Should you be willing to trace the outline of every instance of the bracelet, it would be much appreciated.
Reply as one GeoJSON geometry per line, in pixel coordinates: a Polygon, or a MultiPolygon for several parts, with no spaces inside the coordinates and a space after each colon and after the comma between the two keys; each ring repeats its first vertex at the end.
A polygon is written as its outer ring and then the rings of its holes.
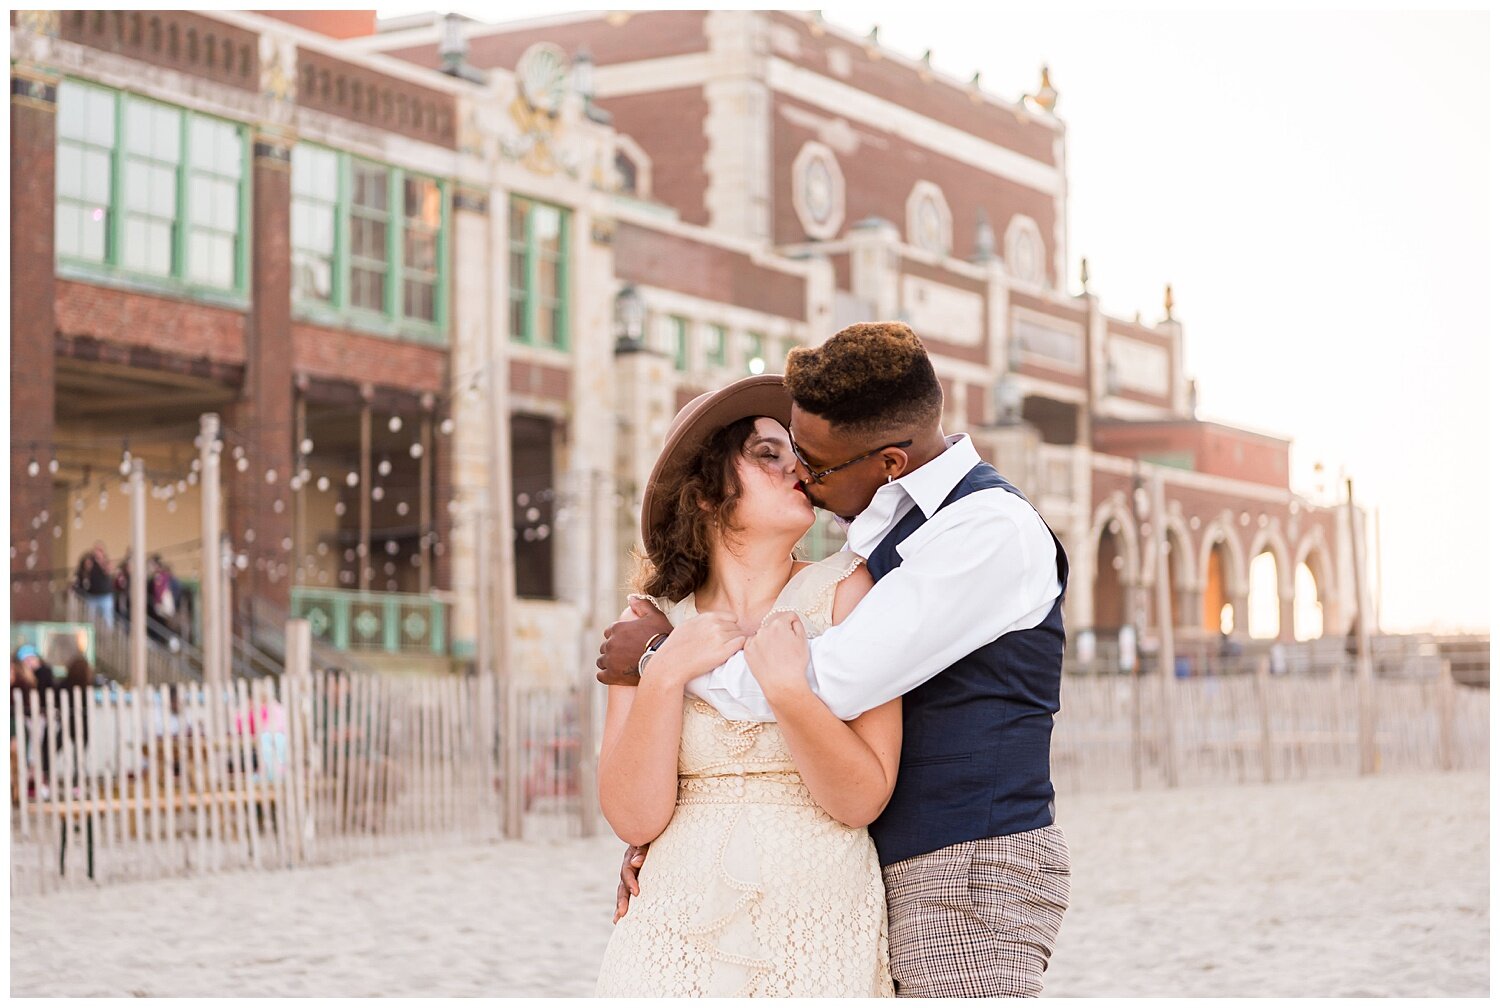
{"type": "Polygon", "coordinates": [[[664,633],[659,633],[654,635],[649,639],[645,649],[638,661],[637,670],[638,677],[643,676],[647,662],[666,639],[668,635],[664,633]]]}

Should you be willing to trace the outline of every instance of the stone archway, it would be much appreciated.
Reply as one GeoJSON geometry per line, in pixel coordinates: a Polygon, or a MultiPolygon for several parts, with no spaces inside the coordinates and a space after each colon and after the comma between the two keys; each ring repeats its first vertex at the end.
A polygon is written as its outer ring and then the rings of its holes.
{"type": "Polygon", "coordinates": [[[1277,522],[1270,521],[1255,533],[1249,552],[1248,583],[1246,589],[1246,615],[1245,626],[1250,635],[1262,639],[1293,640],[1293,621],[1294,569],[1291,563],[1291,554],[1277,522]]]}
{"type": "Polygon", "coordinates": [[[1095,561],[1091,589],[1093,608],[1092,626],[1101,637],[1112,636],[1122,627],[1132,623],[1140,559],[1139,545],[1133,520],[1121,497],[1116,496],[1107,501],[1096,511],[1089,540],[1095,561]]]}
{"type": "Polygon", "coordinates": [[[1338,603],[1330,551],[1321,528],[1316,527],[1299,541],[1295,553],[1293,595],[1294,635],[1297,640],[1313,639],[1328,633],[1342,633],[1344,625],[1338,603]]]}
{"type": "Polygon", "coordinates": [[[1206,524],[1200,543],[1198,569],[1201,573],[1202,597],[1202,628],[1206,634],[1216,635],[1221,632],[1224,608],[1229,607],[1232,632],[1242,636],[1245,630],[1247,570],[1248,565],[1240,542],[1234,531],[1230,517],[1227,513],[1206,524]]]}

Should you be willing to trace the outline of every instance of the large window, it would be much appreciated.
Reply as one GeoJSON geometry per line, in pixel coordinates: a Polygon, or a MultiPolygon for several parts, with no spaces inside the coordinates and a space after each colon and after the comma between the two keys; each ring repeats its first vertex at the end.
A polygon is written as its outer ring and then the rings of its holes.
{"type": "Polygon", "coordinates": [[[687,371],[689,365],[688,320],[679,316],[668,316],[669,349],[673,357],[675,369],[679,371],[687,371]]]}
{"type": "Polygon", "coordinates": [[[743,362],[748,374],[760,374],[766,371],[766,339],[764,335],[756,332],[746,332],[743,337],[743,362]]]}
{"type": "Polygon", "coordinates": [[[555,514],[554,422],[550,418],[514,414],[511,418],[511,441],[512,489],[515,494],[513,521],[516,595],[529,598],[555,598],[553,553],[555,514]]]}
{"type": "Polygon", "coordinates": [[[429,339],[440,335],[446,326],[445,275],[446,271],[444,186],[439,181],[303,143],[294,148],[292,163],[293,292],[301,310],[312,315],[331,313],[387,331],[429,339]]]}
{"type": "Polygon", "coordinates": [[[510,330],[513,341],[565,350],[569,342],[568,296],[568,213],[559,208],[514,196],[510,204],[510,330]]]}
{"type": "Polygon", "coordinates": [[[245,289],[247,269],[247,142],[243,126],[90,84],[67,80],[59,85],[56,178],[56,249],[62,262],[100,267],[123,274],[179,282],[191,286],[238,292],[245,289]]]}
{"type": "Polygon", "coordinates": [[[714,324],[707,327],[705,352],[706,361],[709,366],[716,367],[724,367],[727,362],[727,348],[728,340],[726,326],[714,324]]]}

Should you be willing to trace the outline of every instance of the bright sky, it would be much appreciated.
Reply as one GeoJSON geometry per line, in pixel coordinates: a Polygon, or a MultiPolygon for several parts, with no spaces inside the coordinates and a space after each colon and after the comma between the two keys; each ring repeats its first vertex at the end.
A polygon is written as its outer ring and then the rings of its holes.
{"type": "MultiPolygon", "coordinates": [[[[1090,284],[1113,315],[1159,318],[1163,284],[1170,282],[1185,331],[1187,372],[1198,379],[1200,416],[1293,437],[1293,487],[1317,497],[1314,463],[1322,461],[1328,499],[1346,470],[1361,504],[1378,509],[1380,616],[1384,630],[1485,629],[1490,617],[1489,245],[1490,17],[1483,13],[1340,12],[1272,13],[951,10],[925,5],[846,4],[824,9],[825,19],[863,34],[878,23],[882,44],[914,58],[930,47],[935,68],[966,80],[977,69],[987,90],[1008,98],[1036,87],[1040,64],[1048,63],[1068,130],[1070,290],[1076,288],[1078,258],[1089,259],[1090,284]]],[[[568,8],[520,3],[497,8],[472,3],[451,8],[484,20],[525,18],[568,8]]],[[[411,3],[379,10],[382,17],[434,9],[411,3]]]]}

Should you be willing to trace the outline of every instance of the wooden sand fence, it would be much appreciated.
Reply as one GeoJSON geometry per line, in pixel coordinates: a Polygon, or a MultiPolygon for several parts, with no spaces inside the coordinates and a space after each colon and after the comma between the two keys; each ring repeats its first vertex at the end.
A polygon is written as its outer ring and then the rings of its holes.
{"type": "MultiPolygon", "coordinates": [[[[503,837],[508,806],[528,839],[578,834],[598,813],[580,800],[584,758],[593,759],[594,746],[580,742],[577,690],[533,690],[516,695],[514,746],[506,746],[501,688],[493,676],[422,678],[373,673],[312,672],[208,686],[198,683],[12,693],[12,892],[26,892],[250,868],[277,869],[503,837]],[[516,754],[513,773],[504,766],[507,751],[516,754]]],[[[1253,673],[1163,681],[1157,677],[1065,676],[1053,745],[1053,778],[1061,792],[1235,784],[1359,774],[1358,688],[1347,672],[1272,678],[1263,661],[1253,673]]],[[[1434,679],[1375,681],[1372,700],[1377,773],[1469,769],[1488,766],[1488,691],[1457,686],[1445,674],[1434,679]]]]}
{"type": "MultiPolygon", "coordinates": [[[[12,892],[45,891],[64,886],[176,876],[246,868],[275,869],[501,837],[504,810],[500,691],[493,677],[420,678],[368,673],[315,672],[231,683],[215,689],[198,683],[151,686],[141,692],[113,687],[12,693],[12,892]]],[[[518,784],[526,836],[556,836],[578,832],[578,718],[568,695],[540,692],[517,695],[518,784]]]]}
{"type": "MultiPolygon", "coordinates": [[[[1359,686],[1350,671],[1336,667],[1297,676],[1272,676],[1264,658],[1241,674],[1165,680],[1155,676],[1065,676],[1053,738],[1052,777],[1059,792],[1072,792],[1247,783],[1358,776],[1360,767],[1359,686]]],[[[1373,735],[1376,773],[1479,769],[1489,766],[1489,690],[1456,685],[1445,664],[1435,678],[1375,680],[1372,685],[1373,735]]]]}

